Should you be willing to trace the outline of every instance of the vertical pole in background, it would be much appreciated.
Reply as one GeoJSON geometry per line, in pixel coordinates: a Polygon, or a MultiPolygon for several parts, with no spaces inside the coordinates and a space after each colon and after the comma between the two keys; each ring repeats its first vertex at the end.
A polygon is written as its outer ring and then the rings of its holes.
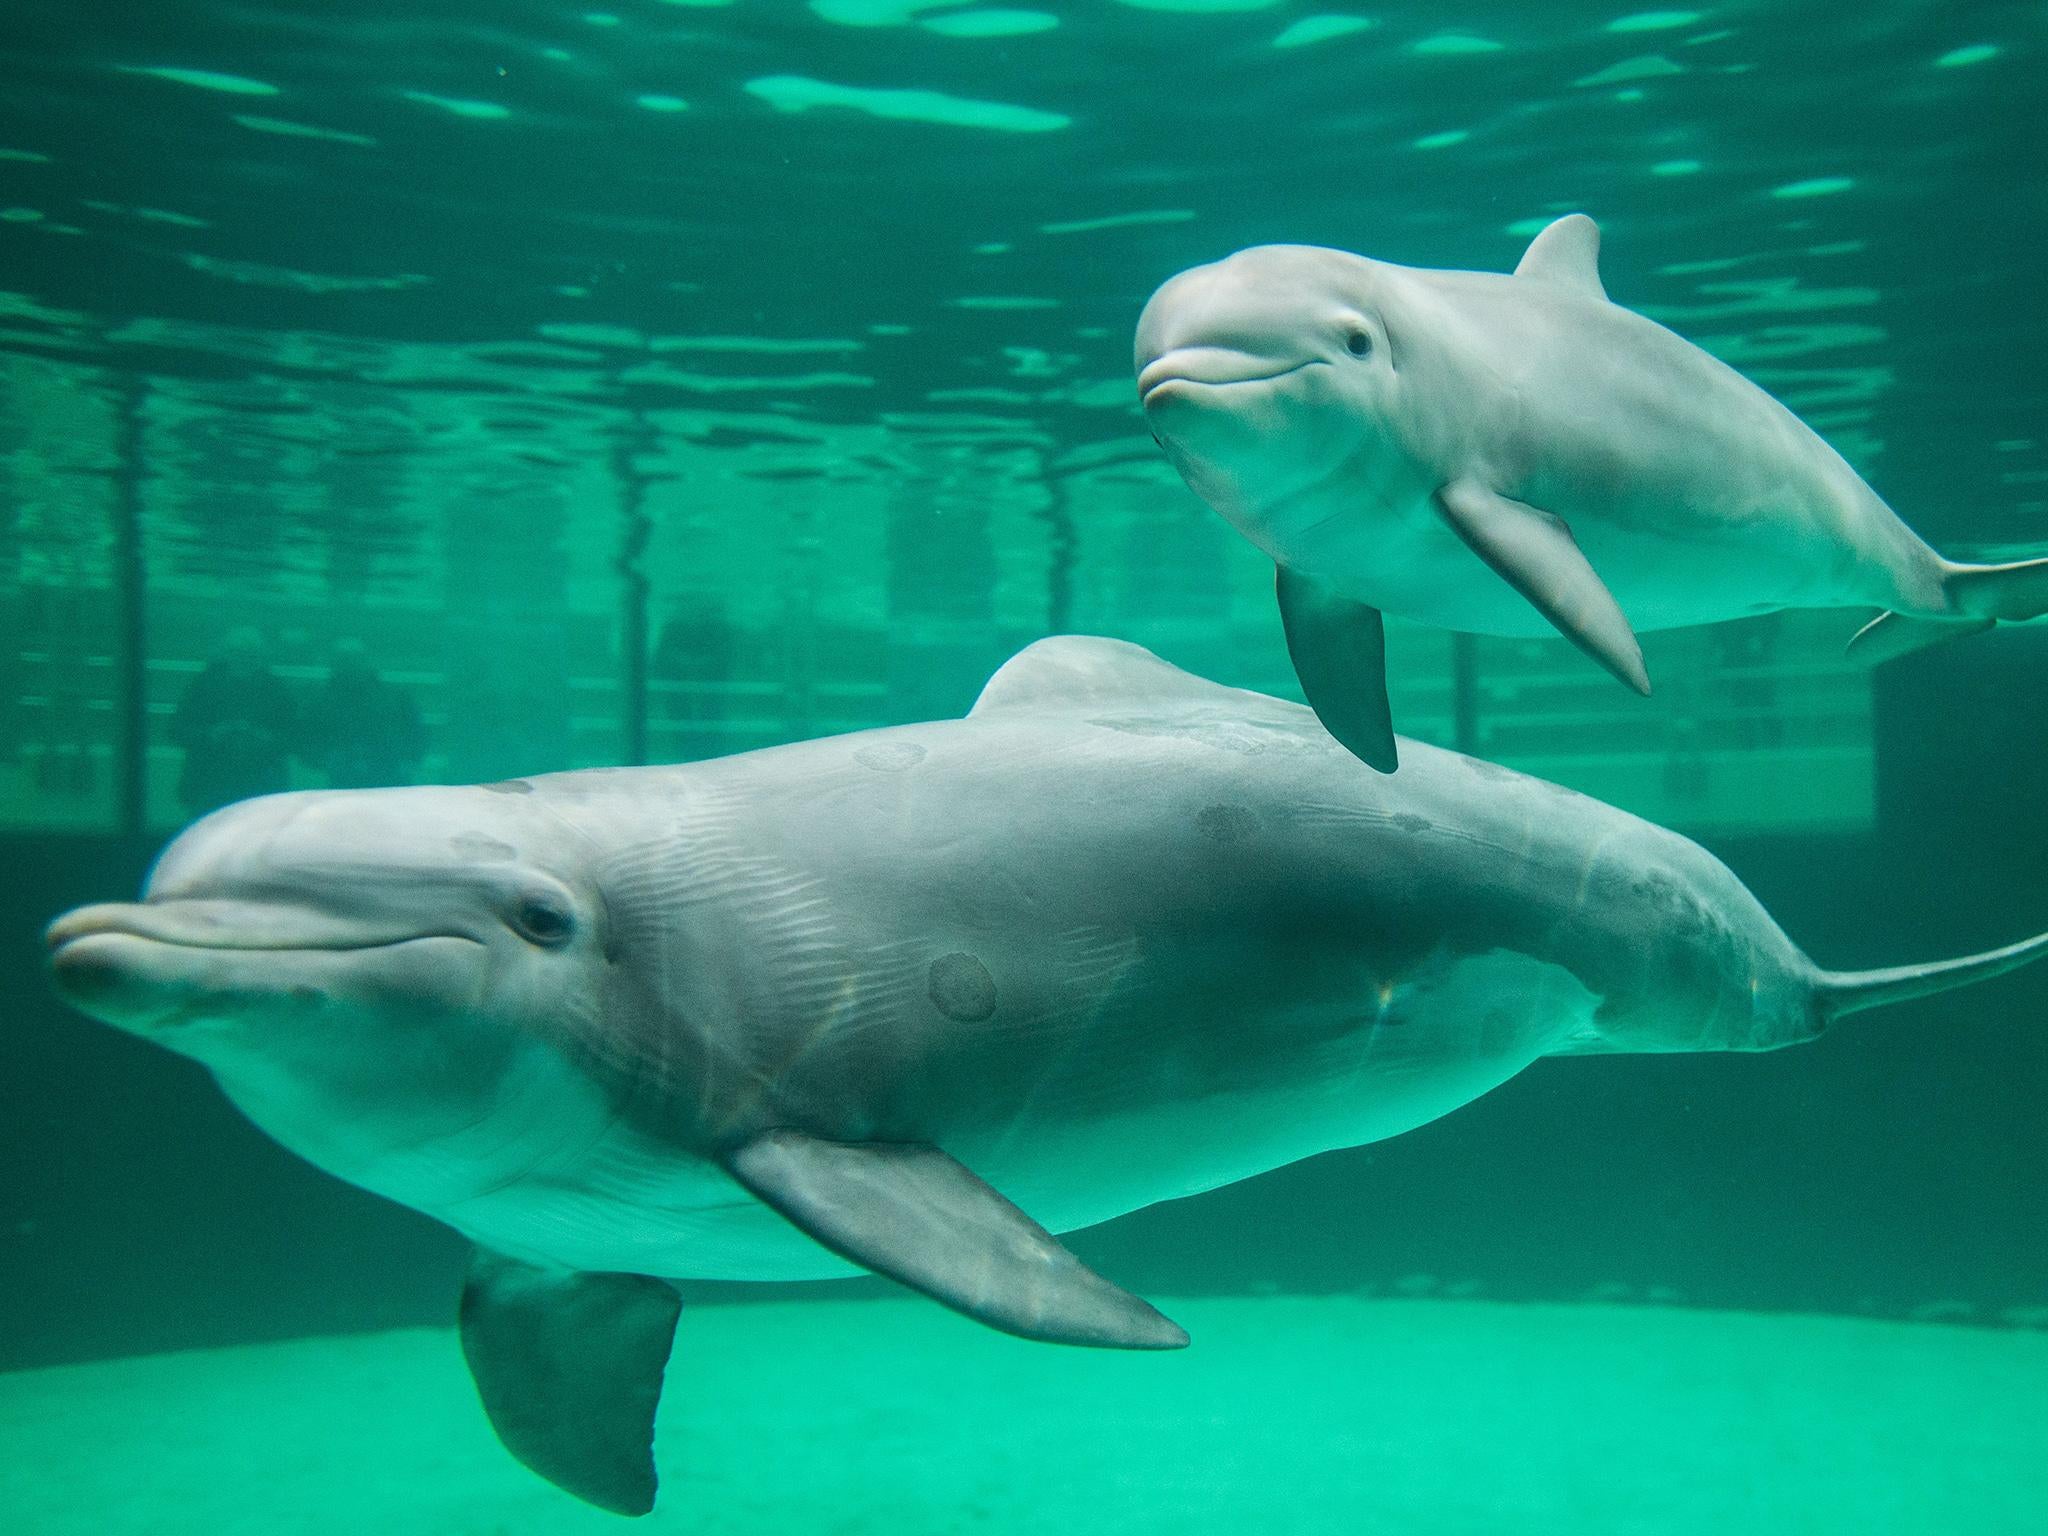
{"type": "Polygon", "coordinates": [[[620,491],[621,537],[616,566],[621,578],[622,737],[624,762],[630,766],[644,765],[648,759],[648,626],[649,582],[641,564],[652,528],[645,509],[649,481],[637,462],[639,451],[650,445],[652,432],[643,414],[634,411],[629,428],[613,439],[612,470],[620,491]]]}
{"type": "Polygon", "coordinates": [[[1460,753],[1478,755],[1478,706],[1477,637],[1468,633],[1454,631],[1451,637],[1453,698],[1453,744],[1460,753]]]}
{"type": "Polygon", "coordinates": [[[777,562],[782,597],[781,624],[783,648],[782,673],[785,714],[779,735],[784,739],[802,739],[819,733],[821,691],[818,598],[822,544],[814,507],[801,503],[790,508],[787,523],[788,541],[777,562]]]}
{"type": "Polygon", "coordinates": [[[125,375],[120,387],[116,421],[113,512],[113,592],[116,615],[114,656],[115,772],[117,821],[122,834],[138,838],[146,832],[148,737],[147,711],[146,574],[142,542],[143,490],[143,432],[148,392],[148,380],[138,375],[125,375]]]}
{"type": "Polygon", "coordinates": [[[1065,479],[1053,477],[1045,481],[1049,501],[1040,515],[1048,530],[1047,609],[1047,634],[1066,634],[1071,626],[1073,571],[1076,543],[1068,491],[1065,479]]]}

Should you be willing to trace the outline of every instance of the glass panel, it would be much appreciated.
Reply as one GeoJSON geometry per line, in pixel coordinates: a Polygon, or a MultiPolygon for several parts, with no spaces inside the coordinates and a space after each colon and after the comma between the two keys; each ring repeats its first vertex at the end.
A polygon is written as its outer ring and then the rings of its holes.
{"type": "Polygon", "coordinates": [[[347,384],[247,385],[180,379],[155,381],[142,405],[150,689],[149,819],[168,827],[225,799],[270,788],[422,781],[474,781],[620,761],[625,739],[618,634],[623,595],[616,560],[619,491],[592,416],[575,410],[529,411],[481,395],[347,384]]]}
{"type": "Polygon", "coordinates": [[[121,730],[119,707],[120,599],[115,541],[120,393],[100,371],[30,354],[0,352],[0,827],[108,831],[117,825],[121,730]]]}

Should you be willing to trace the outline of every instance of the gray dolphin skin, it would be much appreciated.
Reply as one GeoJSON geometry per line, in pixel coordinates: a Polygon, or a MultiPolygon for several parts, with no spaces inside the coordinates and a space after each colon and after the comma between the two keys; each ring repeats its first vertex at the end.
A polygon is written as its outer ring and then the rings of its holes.
{"type": "Polygon", "coordinates": [[[775,1281],[877,1271],[992,1326],[1034,1339],[1144,1350],[1185,1344],[1172,1321],[1083,1266],[1052,1235],[1432,1121],[1552,1054],[1774,1049],[1814,1038],[1839,1015],[1988,978],[2048,953],[2048,935],[1969,959],[1851,975],[1810,964],[1726,867],[1690,841],[1571,791],[1413,741],[1397,778],[1368,773],[1300,706],[1198,680],[1129,644],[1066,636],[1033,644],[997,672],[966,719],[862,732],[684,766],[566,773],[482,786],[300,792],[247,801],[198,821],[161,855],[141,902],[80,908],[48,931],[55,986],[83,1012],[198,1060],[254,1123],[317,1166],[446,1222],[478,1245],[461,1305],[461,1340],[489,1418],[512,1454],[571,1493],[623,1514],[653,1507],[653,1424],[685,1276],[775,1281]]]}
{"type": "Polygon", "coordinates": [[[1385,692],[1382,612],[1473,633],[1515,637],[1561,632],[1635,690],[1650,691],[1635,632],[1711,622],[1787,608],[1871,606],[1885,610],[1851,644],[1873,661],[2048,611],[2048,558],[1990,567],[1949,562],[1918,538],[1836,452],[1766,392],[1679,335],[1608,300],[1598,272],[1598,227],[1576,213],[1539,233],[1512,275],[1409,268],[1320,247],[1262,245],[1174,276],[1151,297],[1138,323],[1134,357],[1142,406],[1153,433],[1190,487],[1274,561],[1285,634],[1305,693],[1329,729],[1368,764],[1392,772],[1399,761],[1385,692]]]}

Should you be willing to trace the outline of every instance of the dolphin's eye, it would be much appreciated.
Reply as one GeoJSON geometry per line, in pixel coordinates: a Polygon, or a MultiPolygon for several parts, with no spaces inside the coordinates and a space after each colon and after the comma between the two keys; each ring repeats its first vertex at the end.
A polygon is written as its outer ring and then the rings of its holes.
{"type": "Polygon", "coordinates": [[[1369,356],[1373,349],[1373,340],[1370,334],[1363,330],[1351,330],[1346,339],[1347,350],[1355,357],[1363,358],[1369,356]]]}
{"type": "Polygon", "coordinates": [[[554,946],[565,942],[573,935],[574,921],[570,913],[554,901],[530,896],[520,903],[515,914],[515,927],[529,940],[539,945],[554,946]]]}

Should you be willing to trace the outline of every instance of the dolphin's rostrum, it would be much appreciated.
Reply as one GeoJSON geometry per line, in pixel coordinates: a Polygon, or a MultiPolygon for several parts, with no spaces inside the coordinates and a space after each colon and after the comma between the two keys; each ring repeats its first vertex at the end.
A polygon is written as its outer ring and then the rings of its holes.
{"type": "Polygon", "coordinates": [[[1812,1038],[1839,1014],[1992,976],[2048,952],[2048,936],[1967,960],[1850,975],[1814,968],[1725,867],[1689,841],[1556,786],[1412,742],[1396,779],[1366,773],[1301,707],[1200,681],[1127,644],[1067,637],[1030,646],[993,677],[969,718],[831,738],[682,767],[568,773],[487,786],[298,793],[245,802],[198,822],[163,854],[142,902],[74,910],[49,931],[56,985],[85,1012],[198,1059],[256,1124],[326,1170],[449,1222],[479,1246],[461,1304],[461,1341],[489,1417],[512,1454],[571,1493],[625,1514],[653,1505],[652,1430],[684,1277],[773,1280],[878,1271],[987,1324],[1030,1338],[1139,1350],[1181,1346],[1180,1328],[1073,1257],[1052,1235],[1426,1123],[1549,1055],[1613,1051],[1764,1050],[1812,1038]]]}
{"type": "Polygon", "coordinates": [[[1636,633],[1797,607],[1873,606],[1884,610],[1851,644],[1874,660],[2048,611],[2048,558],[1992,567],[1950,563],[1919,539],[1824,441],[1756,385],[1659,324],[1608,301],[1597,267],[1598,228],[1575,213],[1541,231],[1512,275],[1415,269],[1312,246],[1259,246],[1175,276],[1150,298],[1134,342],[1139,394],[1152,431],[1191,488],[1275,561],[1285,634],[1305,694],[1332,733],[1372,766],[1392,772],[1397,759],[1384,682],[1381,612],[1494,636],[1562,633],[1639,693],[1650,689],[1636,633]]]}

